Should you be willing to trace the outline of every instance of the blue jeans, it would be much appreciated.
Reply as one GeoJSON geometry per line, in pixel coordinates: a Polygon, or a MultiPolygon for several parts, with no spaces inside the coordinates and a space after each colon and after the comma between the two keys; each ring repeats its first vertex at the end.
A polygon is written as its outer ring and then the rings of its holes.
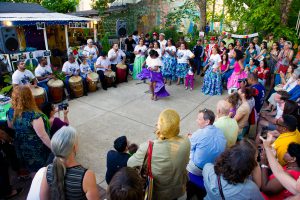
{"type": "Polygon", "coordinates": [[[225,72],[222,76],[222,83],[226,82],[225,83],[227,84],[229,78],[232,74],[234,70],[235,69],[229,69],[229,70],[225,72]]]}
{"type": "Polygon", "coordinates": [[[42,81],[37,83],[38,86],[43,88],[45,91],[46,100],[48,103],[49,99],[49,89],[47,83],[49,81],[42,81]]]}
{"type": "Polygon", "coordinates": [[[196,70],[197,70],[197,75],[201,74],[200,73],[201,67],[202,67],[202,63],[201,58],[194,58],[194,62],[196,70]]]}

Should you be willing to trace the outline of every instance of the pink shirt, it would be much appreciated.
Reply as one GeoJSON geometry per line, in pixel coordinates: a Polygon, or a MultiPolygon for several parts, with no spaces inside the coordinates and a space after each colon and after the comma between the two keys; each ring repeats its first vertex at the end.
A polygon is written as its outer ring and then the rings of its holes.
{"type": "Polygon", "coordinates": [[[227,63],[225,64],[224,65],[222,60],[221,70],[222,72],[226,70],[227,66],[229,63],[229,61],[225,62],[227,63]]]}
{"type": "Polygon", "coordinates": [[[237,60],[234,64],[234,71],[235,73],[239,73],[241,69],[241,67],[239,63],[238,62],[237,60]]]}

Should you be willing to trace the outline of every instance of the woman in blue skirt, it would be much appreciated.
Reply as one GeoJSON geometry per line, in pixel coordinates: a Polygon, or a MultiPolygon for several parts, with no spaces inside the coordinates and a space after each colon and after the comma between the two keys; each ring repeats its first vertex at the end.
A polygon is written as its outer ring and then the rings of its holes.
{"type": "Polygon", "coordinates": [[[166,48],[162,50],[163,57],[162,58],[163,62],[162,73],[165,82],[166,84],[169,79],[169,84],[170,86],[173,78],[174,81],[175,77],[176,61],[176,48],[174,45],[173,39],[169,38],[167,42],[167,46],[166,48]]]}
{"type": "Polygon", "coordinates": [[[189,59],[191,59],[195,57],[193,53],[188,49],[185,43],[181,43],[180,47],[176,54],[177,55],[177,59],[176,74],[175,72],[177,79],[177,85],[181,84],[180,83],[180,79],[183,78],[183,80],[186,76],[188,72],[189,66],[189,59]]]}

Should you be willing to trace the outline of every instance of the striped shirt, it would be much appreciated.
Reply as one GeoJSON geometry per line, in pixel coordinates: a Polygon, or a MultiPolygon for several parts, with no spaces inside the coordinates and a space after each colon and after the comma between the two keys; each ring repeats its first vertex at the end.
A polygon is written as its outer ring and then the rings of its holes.
{"type": "MultiPolygon", "coordinates": [[[[78,165],[79,166],[69,167],[71,168],[66,168],[65,180],[64,184],[65,188],[65,199],[68,200],[82,200],[87,199],[86,196],[85,192],[83,190],[83,179],[87,169],[83,168],[82,166],[78,165]]],[[[53,181],[53,166],[54,165],[50,164],[47,169],[46,179],[49,186],[52,187],[53,181]]]]}

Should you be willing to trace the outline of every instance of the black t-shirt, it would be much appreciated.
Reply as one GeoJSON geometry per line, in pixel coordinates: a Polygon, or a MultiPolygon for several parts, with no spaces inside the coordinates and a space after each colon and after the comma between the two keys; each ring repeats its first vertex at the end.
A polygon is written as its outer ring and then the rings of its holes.
{"type": "Polygon", "coordinates": [[[125,43],[127,46],[127,51],[132,52],[134,51],[134,49],[133,45],[137,43],[132,39],[133,40],[129,40],[128,37],[125,41],[125,43]]]}

